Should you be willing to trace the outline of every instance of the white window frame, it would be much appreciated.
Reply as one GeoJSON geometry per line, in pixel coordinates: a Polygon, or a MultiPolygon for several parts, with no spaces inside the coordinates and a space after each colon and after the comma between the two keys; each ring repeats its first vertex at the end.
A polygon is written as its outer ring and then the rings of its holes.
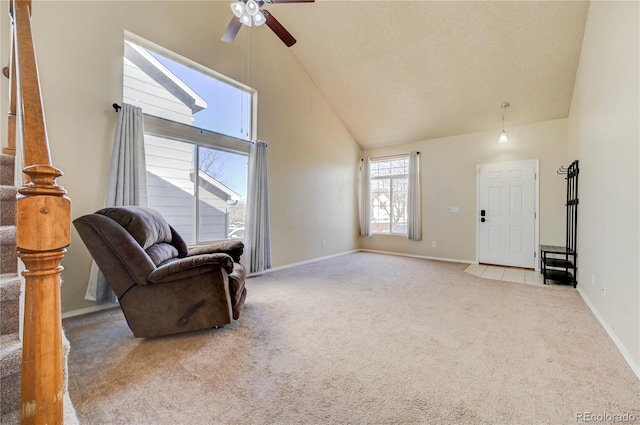
{"type": "MultiPolygon", "coordinates": [[[[187,58],[125,30],[125,40],[147,49],[217,80],[243,91],[249,95],[250,110],[248,140],[242,139],[193,126],[154,116],[144,113],[144,130],[145,134],[189,143],[194,145],[194,164],[199,164],[199,147],[205,147],[238,154],[249,155],[251,144],[255,143],[257,132],[257,110],[258,94],[256,90],[187,58]]],[[[200,225],[199,202],[195,201],[194,231],[195,245],[208,243],[213,241],[199,239],[200,225]]],[[[194,181],[194,198],[199,200],[200,178],[196,171],[194,181]]]]}
{"type": "MultiPolygon", "coordinates": [[[[393,180],[405,179],[408,186],[408,170],[407,173],[394,175],[382,176],[374,176],[370,173],[370,178],[369,190],[372,204],[374,197],[372,187],[373,181],[378,180],[388,179],[390,182],[389,188],[390,198],[390,205],[393,206],[393,180]]],[[[373,205],[371,205],[372,210],[370,217],[370,222],[373,236],[374,235],[407,236],[408,230],[405,225],[405,232],[393,232],[393,207],[390,208],[389,227],[389,231],[387,232],[374,231],[375,225],[373,221],[374,218],[373,205]]],[[[408,168],[409,155],[404,154],[402,155],[398,155],[387,157],[370,158],[371,168],[372,170],[375,163],[389,162],[403,160],[407,162],[407,166],[408,168]]]]}
{"type": "MultiPolygon", "coordinates": [[[[188,67],[194,70],[209,76],[222,82],[250,94],[250,120],[248,140],[256,142],[257,138],[258,91],[246,85],[185,57],[125,30],[125,41],[129,41],[140,46],[188,67]]],[[[202,129],[197,129],[207,132],[220,135],[226,138],[237,140],[243,140],[211,131],[202,129]]]]}
{"type": "MultiPolygon", "coordinates": [[[[199,148],[203,147],[249,156],[251,142],[196,127],[149,115],[144,115],[145,135],[150,135],[175,140],[194,145],[194,164],[199,164],[199,148]]],[[[214,240],[200,240],[200,202],[195,201],[194,210],[194,235],[195,241],[194,245],[199,245],[214,242],[214,240]]],[[[200,182],[200,176],[197,171],[194,175],[194,196],[196,200],[199,199],[200,182]]]]}

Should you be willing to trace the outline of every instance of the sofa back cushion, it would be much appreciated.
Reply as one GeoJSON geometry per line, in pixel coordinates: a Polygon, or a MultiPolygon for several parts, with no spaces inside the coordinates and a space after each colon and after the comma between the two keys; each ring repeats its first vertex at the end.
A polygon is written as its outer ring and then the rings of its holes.
{"type": "Polygon", "coordinates": [[[171,243],[172,239],[172,234],[171,229],[167,221],[156,211],[148,208],[136,206],[119,207],[105,208],[96,212],[96,214],[104,215],[110,218],[122,226],[138,243],[144,250],[158,243],[171,243]]]}

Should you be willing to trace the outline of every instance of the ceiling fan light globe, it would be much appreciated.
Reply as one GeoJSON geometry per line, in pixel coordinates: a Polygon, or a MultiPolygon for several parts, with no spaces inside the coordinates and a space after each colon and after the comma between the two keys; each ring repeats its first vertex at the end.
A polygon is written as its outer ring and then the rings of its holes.
{"type": "Polygon", "coordinates": [[[246,3],[246,11],[250,16],[254,16],[258,13],[260,8],[258,4],[255,0],[248,0],[246,3]]]}
{"type": "Polygon", "coordinates": [[[260,12],[258,12],[253,18],[253,22],[255,26],[261,26],[266,23],[266,19],[264,15],[260,12]]]}
{"type": "Polygon", "coordinates": [[[236,1],[230,5],[232,11],[235,16],[239,18],[242,16],[245,10],[245,6],[243,2],[240,1],[236,1]]]}
{"type": "Polygon", "coordinates": [[[250,27],[252,26],[252,21],[251,16],[245,13],[239,18],[242,24],[243,24],[250,27]]]}
{"type": "Polygon", "coordinates": [[[498,142],[499,144],[508,143],[509,141],[505,130],[503,130],[500,135],[498,142]]]}

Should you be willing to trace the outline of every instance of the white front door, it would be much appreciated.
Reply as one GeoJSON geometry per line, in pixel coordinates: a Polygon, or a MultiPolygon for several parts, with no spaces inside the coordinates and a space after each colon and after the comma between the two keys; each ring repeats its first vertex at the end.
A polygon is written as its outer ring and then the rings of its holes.
{"type": "Polygon", "coordinates": [[[536,179],[537,161],[518,161],[505,163],[486,164],[478,166],[478,210],[477,214],[478,224],[478,261],[481,263],[528,268],[535,268],[536,264],[536,179]]]}

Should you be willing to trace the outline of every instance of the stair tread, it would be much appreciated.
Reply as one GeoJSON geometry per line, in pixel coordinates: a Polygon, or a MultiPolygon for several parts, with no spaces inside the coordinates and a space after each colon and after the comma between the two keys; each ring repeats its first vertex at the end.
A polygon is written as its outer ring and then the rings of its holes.
{"type": "Polygon", "coordinates": [[[21,281],[17,274],[8,274],[6,275],[0,275],[0,302],[4,302],[13,300],[18,299],[20,295],[21,281]]]}
{"type": "Polygon", "coordinates": [[[22,348],[22,344],[18,336],[18,332],[0,336],[0,377],[7,376],[17,372],[21,370],[22,348]]]}
{"type": "MultiPolygon", "coordinates": [[[[0,184],[5,185],[14,185],[15,181],[15,157],[11,155],[1,154],[0,157],[0,184]]],[[[0,199],[6,199],[3,189],[0,189],[0,199]]],[[[15,194],[12,195],[15,196],[15,194]]]]}
{"type": "Polygon", "coordinates": [[[4,225],[0,227],[0,244],[7,245],[11,244],[11,245],[15,244],[15,236],[16,230],[14,225],[4,225]]]}
{"type": "Polygon", "coordinates": [[[11,282],[14,280],[19,280],[19,277],[17,273],[9,273],[5,274],[0,274],[0,286],[11,282]]]}
{"type": "Polygon", "coordinates": [[[10,199],[15,197],[17,193],[17,187],[13,185],[0,185],[0,199],[10,199]]]}

